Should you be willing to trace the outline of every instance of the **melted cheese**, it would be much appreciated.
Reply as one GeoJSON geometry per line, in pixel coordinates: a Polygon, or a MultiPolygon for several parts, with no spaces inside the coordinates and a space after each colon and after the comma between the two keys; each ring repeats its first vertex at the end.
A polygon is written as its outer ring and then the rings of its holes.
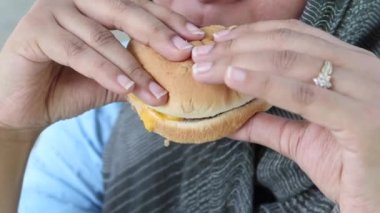
{"type": "Polygon", "coordinates": [[[150,132],[154,130],[155,128],[156,123],[155,122],[157,119],[160,120],[181,121],[184,120],[183,118],[167,115],[159,112],[151,108],[146,105],[136,97],[131,95],[130,94],[130,98],[134,100],[140,106],[137,109],[139,116],[143,123],[145,128],[150,132]]]}

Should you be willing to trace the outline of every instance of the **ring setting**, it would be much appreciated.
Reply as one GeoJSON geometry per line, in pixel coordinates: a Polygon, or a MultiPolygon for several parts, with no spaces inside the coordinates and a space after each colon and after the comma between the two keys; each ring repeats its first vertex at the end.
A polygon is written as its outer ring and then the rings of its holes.
{"type": "Polygon", "coordinates": [[[318,86],[325,89],[329,89],[332,87],[331,78],[333,71],[333,66],[331,62],[326,60],[324,63],[322,68],[318,76],[319,77],[314,78],[313,80],[316,86],[318,86]]]}

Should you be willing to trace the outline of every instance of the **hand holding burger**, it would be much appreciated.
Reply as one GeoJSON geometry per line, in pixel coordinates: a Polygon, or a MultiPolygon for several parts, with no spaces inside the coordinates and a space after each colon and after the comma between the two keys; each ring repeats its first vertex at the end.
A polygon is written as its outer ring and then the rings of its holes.
{"type": "Polygon", "coordinates": [[[261,112],[252,118],[238,131],[231,136],[235,139],[257,143],[275,150],[295,161],[325,195],[340,205],[341,212],[378,212],[380,208],[380,164],[379,160],[380,146],[380,95],[379,91],[380,73],[380,60],[372,53],[344,42],[322,31],[297,21],[267,21],[242,26],[216,34],[216,44],[211,46],[194,47],[193,58],[197,65],[208,64],[209,70],[200,72],[194,69],[194,77],[200,82],[225,85],[234,90],[252,97],[260,98],[273,105],[304,116],[305,121],[294,121],[261,112]],[[320,79],[332,83],[331,88],[321,88],[329,84],[321,84],[320,79]],[[331,79],[321,76],[326,70],[331,79]]]}

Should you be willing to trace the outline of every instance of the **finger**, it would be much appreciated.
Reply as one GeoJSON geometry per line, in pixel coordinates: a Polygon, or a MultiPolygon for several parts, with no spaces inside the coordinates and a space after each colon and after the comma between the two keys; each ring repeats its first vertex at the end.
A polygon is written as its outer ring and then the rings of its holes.
{"type": "Polygon", "coordinates": [[[271,104],[302,116],[310,121],[332,129],[346,129],[353,128],[352,125],[358,120],[356,112],[360,111],[360,107],[358,103],[352,99],[330,90],[320,88],[316,86],[307,84],[291,79],[263,72],[249,71],[234,67],[230,67],[226,73],[225,78],[225,83],[231,88],[239,92],[255,97],[263,99],[271,104]]]}
{"type": "Polygon", "coordinates": [[[182,36],[190,40],[199,40],[203,38],[205,34],[203,31],[193,24],[187,21],[185,17],[167,8],[154,3],[151,1],[147,0],[143,0],[140,4],[141,5],[148,11],[150,12],[157,17],[164,23],[167,25],[176,32],[177,32],[182,36]]]}
{"type": "Polygon", "coordinates": [[[127,76],[125,76],[121,70],[111,62],[99,54],[80,39],[61,28],[57,27],[51,27],[47,33],[38,40],[41,50],[53,60],[60,64],[70,67],[87,77],[94,80],[106,89],[119,94],[123,94],[132,92],[135,86],[134,82],[130,80],[127,76]]]}
{"type": "Polygon", "coordinates": [[[88,16],[98,21],[109,28],[115,28],[123,31],[130,35],[133,38],[153,48],[162,55],[171,60],[183,60],[189,57],[192,47],[192,45],[178,35],[161,21],[153,15],[138,5],[129,1],[117,0],[98,0],[95,5],[92,0],[75,0],[74,2],[81,11],[88,16]]]}
{"type": "MultiPolygon", "coordinates": [[[[259,113],[250,119],[244,126],[231,136],[234,139],[253,142],[272,149],[293,160],[304,170],[316,185],[322,186],[332,179],[340,177],[331,176],[327,180],[324,174],[331,174],[339,169],[341,165],[341,158],[340,154],[341,146],[337,143],[335,138],[329,130],[320,126],[303,121],[296,121],[290,120],[265,113],[259,113]],[[327,167],[320,165],[330,165],[327,167]]],[[[332,196],[335,189],[327,188],[320,188],[328,195],[332,196]]]]}
{"type": "MultiPolygon", "coordinates": [[[[375,58],[364,55],[350,50],[345,47],[335,45],[330,42],[317,37],[284,29],[274,31],[244,34],[234,39],[219,43],[216,43],[214,47],[209,52],[204,54],[198,53],[193,55],[194,60],[197,61],[211,60],[225,54],[236,54],[250,52],[256,52],[268,50],[277,51],[288,51],[297,52],[301,54],[306,54],[318,58],[331,61],[337,66],[348,68],[352,70],[359,70],[362,72],[374,72],[373,68],[365,66],[372,64],[375,58]]],[[[197,48],[194,48],[193,52],[197,52],[197,48]]]]}
{"type": "MultiPolygon", "coordinates": [[[[212,62],[208,62],[196,63],[193,67],[193,76],[195,80],[206,83],[223,83],[225,74],[229,66],[237,67],[248,70],[253,70],[259,72],[263,72],[290,78],[301,81],[308,84],[314,84],[313,79],[317,77],[321,70],[324,63],[322,59],[316,58],[308,55],[287,51],[264,51],[262,52],[258,52],[228,55],[219,58],[212,62]]],[[[334,71],[332,77],[333,90],[347,96],[352,97],[355,99],[371,102],[377,99],[380,95],[380,91],[377,90],[377,82],[358,72],[356,72],[339,67],[334,67],[334,71]]]]}
{"type": "Polygon", "coordinates": [[[230,137],[237,140],[253,142],[264,146],[274,150],[291,159],[295,160],[297,151],[296,147],[298,142],[302,141],[303,134],[310,123],[303,121],[294,121],[284,118],[272,115],[265,113],[259,113],[253,117],[246,123],[236,132],[228,137],[230,137]],[[290,142],[289,139],[293,139],[290,142]]]}
{"type": "Polygon", "coordinates": [[[289,30],[300,33],[312,35],[337,45],[351,49],[351,50],[359,52],[363,54],[370,55],[374,55],[370,51],[351,45],[324,31],[315,27],[306,24],[299,20],[292,19],[290,20],[276,20],[262,21],[251,24],[247,24],[226,30],[226,31],[215,34],[215,41],[224,41],[229,40],[235,38],[239,35],[251,32],[268,32],[278,30],[285,30],[283,29],[289,30]]]}
{"type": "Polygon", "coordinates": [[[56,18],[60,25],[72,33],[85,42],[100,54],[120,68],[129,79],[136,83],[136,86],[145,90],[150,91],[150,96],[139,97],[148,102],[151,105],[163,104],[163,102],[166,98],[166,91],[156,83],[153,79],[142,67],[128,51],[120,43],[109,30],[90,19],[82,15],[77,11],[70,9],[57,14],[56,18]]]}
{"type": "Polygon", "coordinates": [[[95,80],[107,89],[117,93],[124,93],[133,91],[134,84],[120,69],[107,59],[102,56],[77,37],[61,28],[57,27],[51,27],[48,32],[41,37],[38,41],[41,50],[53,60],[63,65],[71,67],[85,76],[95,80]]]}

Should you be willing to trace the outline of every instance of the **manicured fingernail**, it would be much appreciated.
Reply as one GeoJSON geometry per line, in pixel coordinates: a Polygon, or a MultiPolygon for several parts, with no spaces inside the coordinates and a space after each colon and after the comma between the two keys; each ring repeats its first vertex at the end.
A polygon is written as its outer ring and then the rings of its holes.
{"type": "Polygon", "coordinates": [[[212,67],[214,65],[210,62],[206,62],[202,63],[197,63],[192,66],[192,69],[195,74],[199,74],[208,72],[212,67]]]}
{"type": "Polygon", "coordinates": [[[208,54],[213,49],[214,45],[215,44],[210,44],[208,45],[198,46],[193,48],[192,53],[193,56],[197,56],[204,55],[208,54]]]}
{"type": "Polygon", "coordinates": [[[238,81],[240,82],[245,81],[245,80],[247,76],[247,75],[246,71],[238,68],[233,67],[229,66],[231,67],[228,67],[227,72],[227,78],[228,78],[234,81],[238,81]]]}
{"type": "Polygon", "coordinates": [[[153,82],[153,81],[149,83],[149,89],[156,98],[157,99],[159,99],[167,94],[168,92],[163,88],[155,82],[153,82]]]}
{"type": "Polygon", "coordinates": [[[130,92],[133,87],[134,87],[135,83],[129,79],[129,78],[124,75],[118,75],[117,77],[117,81],[119,84],[120,85],[128,91],[130,92]]]}
{"type": "Polygon", "coordinates": [[[180,37],[178,36],[174,36],[176,37],[173,37],[172,41],[175,46],[180,50],[185,50],[190,49],[194,46],[193,45],[189,43],[180,37]]]}
{"type": "Polygon", "coordinates": [[[227,30],[220,31],[213,34],[213,37],[216,39],[222,39],[228,35],[231,31],[231,29],[227,29],[227,30]]]}
{"type": "Polygon", "coordinates": [[[191,23],[187,23],[186,26],[187,30],[191,33],[195,35],[204,35],[205,33],[200,29],[193,24],[191,23]]]}

